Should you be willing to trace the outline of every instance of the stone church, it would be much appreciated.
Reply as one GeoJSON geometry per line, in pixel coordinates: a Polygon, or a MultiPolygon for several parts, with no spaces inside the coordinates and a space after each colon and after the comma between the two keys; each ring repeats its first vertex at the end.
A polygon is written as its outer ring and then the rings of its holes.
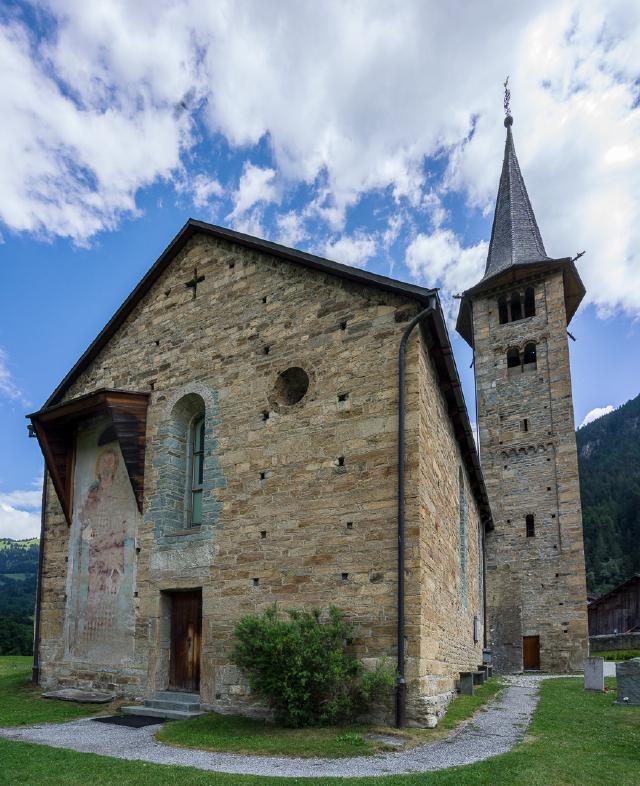
{"type": "Polygon", "coordinates": [[[47,463],[33,676],[45,687],[92,687],[147,701],[160,691],[189,692],[204,710],[258,714],[264,711],[230,657],[238,619],[277,603],[281,609],[339,606],[357,627],[351,650],[371,667],[382,658],[398,666],[396,722],[434,726],[454,694],[461,672],[476,671],[488,646],[503,669],[521,669],[527,638],[538,638],[540,669],[574,668],[584,654],[586,623],[580,510],[565,328],[584,291],[572,261],[546,258],[515,158],[509,129],[487,270],[481,282],[462,296],[458,330],[474,346],[484,480],[437,291],[383,277],[210,224],[189,220],[39,411],[29,417],[47,463]]]}

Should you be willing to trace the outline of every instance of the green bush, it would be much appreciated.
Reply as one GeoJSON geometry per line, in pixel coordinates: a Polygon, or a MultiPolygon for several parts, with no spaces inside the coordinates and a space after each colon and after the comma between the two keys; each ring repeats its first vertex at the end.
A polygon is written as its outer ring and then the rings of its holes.
{"type": "Polygon", "coordinates": [[[262,616],[252,615],[244,617],[238,624],[235,631],[238,642],[234,651],[234,662],[248,673],[251,689],[266,700],[274,711],[277,721],[291,727],[334,724],[352,720],[366,710],[377,696],[390,689],[394,682],[394,675],[382,662],[374,672],[367,671],[358,659],[347,652],[347,642],[352,636],[352,629],[338,609],[332,607],[324,621],[320,610],[288,612],[288,619],[281,618],[274,604],[262,616]]]}

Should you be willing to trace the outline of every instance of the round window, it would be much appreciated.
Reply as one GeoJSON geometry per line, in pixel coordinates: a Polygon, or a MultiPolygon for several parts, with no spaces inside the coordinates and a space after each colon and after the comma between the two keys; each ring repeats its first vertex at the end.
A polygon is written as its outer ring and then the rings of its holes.
{"type": "Polygon", "coordinates": [[[301,400],[307,392],[309,385],[309,376],[301,367],[290,367],[278,375],[274,390],[274,397],[278,404],[285,406],[290,406],[295,404],[301,400]]]}

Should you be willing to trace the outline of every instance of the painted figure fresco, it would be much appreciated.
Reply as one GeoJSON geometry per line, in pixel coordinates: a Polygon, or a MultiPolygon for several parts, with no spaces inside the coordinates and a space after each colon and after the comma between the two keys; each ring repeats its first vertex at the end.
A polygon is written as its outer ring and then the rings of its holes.
{"type": "Polygon", "coordinates": [[[72,659],[85,660],[97,664],[121,664],[133,655],[133,626],[134,542],[138,513],[134,496],[117,440],[108,420],[100,419],[78,429],[74,483],[74,500],[72,524],[70,536],[66,626],[66,656],[72,659]]]}

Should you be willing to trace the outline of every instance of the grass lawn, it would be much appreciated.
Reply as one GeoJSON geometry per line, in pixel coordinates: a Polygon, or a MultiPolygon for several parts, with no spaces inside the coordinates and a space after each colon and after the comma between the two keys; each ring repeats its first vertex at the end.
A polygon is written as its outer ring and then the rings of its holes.
{"type": "Polygon", "coordinates": [[[602,657],[607,661],[623,661],[635,658],[640,657],[640,650],[620,650],[616,651],[606,651],[593,653],[592,657],[602,657]]]}
{"type": "Polygon", "coordinates": [[[365,755],[395,749],[386,742],[365,739],[367,734],[374,733],[398,737],[410,746],[442,738],[464,720],[468,718],[500,690],[502,683],[497,678],[493,678],[477,688],[474,696],[459,696],[450,706],[447,714],[436,729],[414,729],[400,730],[361,724],[344,727],[324,727],[300,730],[279,727],[269,723],[236,716],[219,715],[213,713],[190,720],[167,722],[157,734],[157,740],[171,745],[216,751],[265,755],[285,755],[305,757],[317,756],[335,758],[358,755],[365,755]]]}
{"type": "MultiPolygon", "coordinates": [[[[0,740],[0,786],[108,786],[217,786],[288,786],[321,783],[360,786],[637,786],[640,782],[640,707],[614,706],[615,690],[605,694],[584,692],[581,679],[568,678],[546,681],[542,686],[541,700],[525,741],[510,753],[474,765],[428,774],[359,779],[285,779],[222,775],[178,767],[131,762],[22,743],[0,740]]],[[[0,700],[0,725],[7,725],[5,695],[0,700]]],[[[6,680],[15,677],[15,670],[0,677],[0,682],[8,695],[6,680]]],[[[20,686],[14,682],[13,692],[20,691],[20,686]]],[[[19,660],[3,658],[0,663],[19,660]]]]}
{"type": "Polygon", "coordinates": [[[31,677],[32,656],[1,656],[0,661],[0,726],[12,726],[34,724],[42,722],[62,722],[102,712],[112,706],[91,704],[83,705],[70,702],[40,698],[41,689],[32,687],[28,682],[31,677]]]}

